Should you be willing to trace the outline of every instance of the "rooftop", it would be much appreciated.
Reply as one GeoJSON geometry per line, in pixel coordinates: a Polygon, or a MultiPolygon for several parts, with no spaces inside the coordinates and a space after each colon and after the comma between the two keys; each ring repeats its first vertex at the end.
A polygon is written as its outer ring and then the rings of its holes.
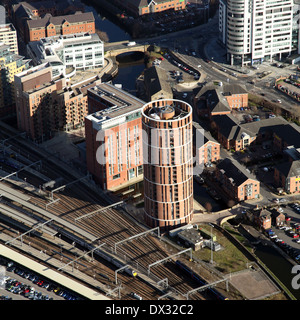
{"type": "Polygon", "coordinates": [[[6,24],[0,25],[0,33],[4,32],[15,31],[16,31],[15,28],[12,23],[10,23],[6,24]]]}
{"type": "Polygon", "coordinates": [[[47,63],[43,63],[43,64],[33,67],[29,68],[31,69],[25,70],[21,72],[16,75],[17,76],[21,78],[21,77],[25,77],[31,75],[36,72],[38,72],[47,68],[50,68],[50,65],[47,63]]]}
{"type": "Polygon", "coordinates": [[[217,125],[221,134],[229,140],[240,140],[245,132],[247,134],[251,137],[254,137],[261,133],[268,131],[272,131],[290,145],[300,146],[299,142],[300,140],[300,128],[290,123],[283,118],[279,117],[267,119],[263,119],[260,121],[255,121],[248,123],[240,123],[234,116],[230,114],[224,115],[217,115],[212,117],[212,119],[217,125]]]}
{"type": "Polygon", "coordinates": [[[197,244],[203,242],[203,238],[198,230],[197,230],[193,228],[189,228],[191,229],[186,229],[179,232],[178,236],[184,240],[186,240],[190,242],[190,243],[197,244]]]}
{"type": "Polygon", "coordinates": [[[296,148],[293,146],[288,146],[284,151],[284,153],[294,160],[300,160],[300,148],[296,148]]]}
{"type": "Polygon", "coordinates": [[[237,161],[232,159],[226,158],[217,164],[217,168],[221,171],[227,176],[227,178],[231,179],[232,183],[239,186],[249,179],[257,180],[256,179],[245,167],[244,167],[237,161]]]}
{"type": "Polygon", "coordinates": [[[104,101],[109,103],[110,107],[104,109],[96,112],[87,116],[88,119],[94,121],[98,124],[102,123],[108,120],[122,118],[123,123],[127,120],[126,116],[131,113],[139,112],[145,103],[145,102],[126,92],[118,88],[111,84],[107,83],[102,83],[98,85],[88,89],[88,92],[95,94],[104,101]]]}
{"type": "Polygon", "coordinates": [[[202,100],[206,100],[207,106],[210,110],[211,113],[218,112],[230,112],[230,107],[226,97],[239,94],[248,94],[247,90],[241,85],[224,83],[225,84],[220,85],[212,81],[207,84],[200,89],[194,98],[202,100]]]}
{"type": "Polygon", "coordinates": [[[40,28],[48,26],[50,24],[57,25],[61,25],[66,22],[73,23],[77,23],[85,21],[95,21],[94,16],[92,12],[86,12],[84,13],[80,13],[62,16],[58,16],[54,17],[50,14],[46,14],[43,18],[39,19],[29,20],[27,21],[29,29],[34,28],[40,28]]]}
{"type": "Polygon", "coordinates": [[[164,105],[154,105],[144,109],[143,111],[145,115],[149,118],[156,120],[163,121],[177,120],[183,118],[184,118],[192,111],[190,110],[186,111],[181,105],[177,100],[172,101],[171,99],[168,104],[164,105]]]}
{"type": "Polygon", "coordinates": [[[280,172],[287,178],[291,177],[300,176],[300,160],[296,160],[296,161],[289,162],[285,162],[277,165],[275,168],[280,172]]]}
{"type": "MultiPolygon", "coordinates": [[[[206,144],[207,142],[211,142],[219,144],[213,137],[209,131],[205,130],[200,126],[200,124],[194,121],[193,122],[193,138],[195,143],[196,141],[196,130],[199,130],[199,133],[200,135],[203,135],[203,144],[206,144]],[[203,130],[203,134],[202,134],[202,130],[203,130]]],[[[201,138],[200,141],[202,141],[201,138]]]]}
{"type": "Polygon", "coordinates": [[[156,66],[152,66],[144,71],[144,80],[145,84],[148,88],[150,96],[154,95],[158,92],[163,91],[171,96],[173,96],[173,94],[170,86],[168,82],[168,78],[166,72],[161,68],[156,66]]]}

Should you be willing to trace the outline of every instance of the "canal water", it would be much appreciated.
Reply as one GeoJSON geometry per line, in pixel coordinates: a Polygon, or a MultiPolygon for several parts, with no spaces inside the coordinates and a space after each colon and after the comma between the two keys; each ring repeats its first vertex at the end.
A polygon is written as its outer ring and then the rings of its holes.
{"type": "MultiPolygon", "coordinates": [[[[255,254],[271,271],[288,289],[294,296],[298,300],[300,300],[300,289],[298,290],[293,289],[292,284],[292,280],[295,275],[291,273],[293,265],[287,260],[273,247],[265,245],[258,243],[260,244],[254,245],[255,249],[255,254]]],[[[239,228],[239,232],[247,239],[251,242],[257,240],[247,233],[243,228],[239,228]]]]}
{"type": "Polygon", "coordinates": [[[293,265],[280,254],[275,248],[268,246],[264,245],[260,243],[260,244],[256,245],[255,255],[262,261],[273,273],[289,290],[293,294],[297,300],[300,300],[300,290],[294,290],[292,287],[292,280],[295,275],[291,273],[293,265]]]}
{"type": "MultiPolygon", "coordinates": [[[[119,70],[117,76],[112,80],[113,84],[121,84],[123,89],[132,94],[132,95],[136,95],[136,88],[135,83],[138,76],[142,73],[145,68],[144,59],[139,55],[132,54],[126,55],[127,54],[117,57],[117,61],[119,62],[119,70]]],[[[106,12],[99,7],[93,7],[88,5],[88,1],[82,1],[85,6],[85,11],[93,11],[95,19],[95,24],[97,29],[106,33],[108,38],[109,42],[115,42],[127,40],[131,40],[131,36],[127,32],[123,30],[117,25],[111,21],[112,17],[106,12]]]]}
{"type": "Polygon", "coordinates": [[[88,12],[93,12],[95,19],[95,23],[96,29],[106,32],[109,42],[116,42],[120,41],[129,40],[131,39],[131,36],[125,31],[121,28],[115,23],[112,22],[113,17],[109,15],[110,14],[98,6],[97,7],[91,6],[88,0],[84,0],[80,2],[83,3],[85,7],[85,11],[88,12]]]}

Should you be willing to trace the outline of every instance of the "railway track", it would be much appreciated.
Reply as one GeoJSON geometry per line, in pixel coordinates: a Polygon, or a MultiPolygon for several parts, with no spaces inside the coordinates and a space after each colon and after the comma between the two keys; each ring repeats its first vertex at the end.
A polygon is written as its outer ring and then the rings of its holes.
{"type": "MultiPolygon", "coordinates": [[[[91,217],[81,219],[76,222],[76,226],[95,235],[100,243],[105,243],[108,249],[113,253],[115,243],[129,238],[145,231],[145,228],[132,221],[122,210],[118,210],[111,208],[107,208],[96,214],[91,217]]],[[[53,194],[53,199],[58,201],[47,207],[47,211],[71,223],[75,224],[75,219],[81,217],[86,214],[105,207],[110,203],[106,201],[91,189],[88,189],[84,183],[80,181],[69,186],[57,193],[53,194]]],[[[121,246],[117,247],[117,253],[125,261],[140,270],[146,270],[151,263],[167,258],[169,254],[155,237],[149,235],[137,238],[129,242],[124,242],[121,246]]],[[[26,148],[27,141],[22,143],[21,139],[10,138],[9,143],[13,151],[34,162],[41,160],[42,165],[39,171],[50,179],[54,179],[62,178],[65,185],[75,181],[74,176],[50,160],[49,156],[44,156],[32,148],[29,152],[26,148]]],[[[184,277],[177,268],[174,262],[168,262],[167,267],[164,265],[158,265],[151,269],[151,276],[159,280],[168,279],[168,285],[180,295],[183,295],[190,290],[198,286],[189,279],[184,277]]],[[[130,290],[135,291],[142,292],[146,299],[153,299],[159,296],[152,287],[149,291],[149,286],[141,285],[139,279],[129,279],[127,276],[119,274],[118,277],[124,287],[125,297],[129,299],[130,295],[127,294],[130,290]]],[[[85,261],[87,265],[83,271],[90,275],[98,278],[104,282],[109,280],[104,278],[103,275],[111,279],[114,277],[114,272],[109,264],[102,260],[97,267],[85,261]]],[[[6,184],[13,188],[30,196],[29,202],[44,209],[49,203],[49,198],[35,193],[31,193],[5,180],[6,184]]],[[[61,248],[52,248],[48,242],[43,243],[43,239],[35,239],[35,245],[40,246],[51,253],[52,256],[62,258],[61,248]]],[[[43,181],[35,175],[26,172],[27,181],[39,188],[43,181]]],[[[8,130],[4,133],[0,124],[0,138],[7,139],[9,136],[8,130]]],[[[204,296],[199,293],[195,293],[192,298],[203,300],[204,296]]],[[[76,259],[69,252],[65,252],[66,259],[76,259]]],[[[30,213],[37,214],[35,211],[30,213]]],[[[81,270],[82,266],[78,265],[81,270]]]]}
{"type": "MultiPolygon", "coordinates": [[[[80,255],[77,250],[73,252],[61,246],[31,235],[32,236],[25,235],[22,240],[23,245],[26,244],[35,249],[42,252],[48,258],[44,260],[55,259],[60,262],[62,266],[70,262],[75,260],[73,267],[76,271],[82,272],[89,276],[93,280],[101,282],[107,289],[105,293],[117,287],[115,283],[115,274],[112,266],[107,263],[100,261],[95,256],[93,260],[90,256],[76,260],[80,255]]],[[[118,273],[118,281],[122,288],[121,291],[121,299],[133,299],[129,294],[135,290],[137,285],[143,292],[143,297],[146,299],[157,299],[162,294],[156,291],[155,289],[144,282],[138,281],[125,275],[126,274],[118,273]]],[[[17,229],[16,231],[0,222],[0,232],[12,237],[13,238],[18,235],[17,229]]],[[[32,256],[27,253],[27,255],[39,262],[42,261],[32,256]]],[[[76,275],[73,277],[72,274],[64,273],[73,279],[76,275]]],[[[114,295],[114,299],[118,299],[118,297],[114,295]]],[[[88,285],[85,281],[84,285],[88,285]]]]}

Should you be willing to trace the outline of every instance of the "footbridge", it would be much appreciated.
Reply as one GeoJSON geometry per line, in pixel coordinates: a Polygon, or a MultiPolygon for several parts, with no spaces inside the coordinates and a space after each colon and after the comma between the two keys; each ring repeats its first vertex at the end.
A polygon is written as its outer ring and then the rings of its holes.
{"type": "Polygon", "coordinates": [[[118,42],[106,43],[104,46],[105,57],[110,57],[117,56],[124,53],[133,52],[145,52],[148,50],[149,44],[143,44],[137,43],[133,45],[129,45],[130,41],[122,41],[118,42]]]}

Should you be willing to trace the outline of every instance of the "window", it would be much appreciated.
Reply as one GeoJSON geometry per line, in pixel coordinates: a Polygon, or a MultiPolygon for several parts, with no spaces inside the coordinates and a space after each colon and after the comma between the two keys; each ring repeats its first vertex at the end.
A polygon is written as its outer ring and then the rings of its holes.
{"type": "Polygon", "coordinates": [[[129,180],[135,177],[135,169],[133,168],[131,169],[129,169],[128,172],[128,180],[129,180]]]}
{"type": "Polygon", "coordinates": [[[143,165],[139,165],[141,166],[138,166],[137,171],[138,171],[138,175],[142,174],[143,172],[143,165]]]}

